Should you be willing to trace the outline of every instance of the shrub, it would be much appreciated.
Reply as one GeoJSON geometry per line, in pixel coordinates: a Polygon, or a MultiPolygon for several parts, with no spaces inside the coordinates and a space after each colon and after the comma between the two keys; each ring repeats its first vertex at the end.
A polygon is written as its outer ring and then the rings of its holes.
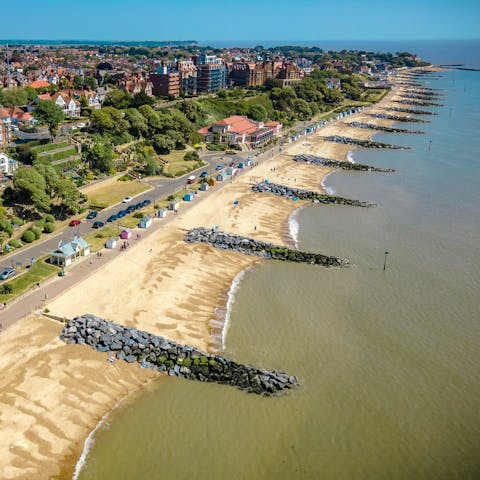
{"type": "Polygon", "coordinates": [[[145,215],[141,212],[137,212],[132,216],[135,218],[142,219],[144,216],[145,215]]]}
{"type": "Polygon", "coordinates": [[[0,230],[7,232],[10,236],[13,234],[13,229],[11,224],[10,221],[6,220],[2,220],[1,222],[0,220],[0,230]]]}
{"type": "Polygon", "coordinates": [[[43,232],[47,233],[51,233],[55,230],[55,226],[54,223],[50,222],[46,222],[43,228],[43,232]]]}
{"type": "Polygon", "coordinates": [[[186,161],[198,161],[199,159],[199,154],[195,151],[190,151],[185,154],[183,158],[186,161]]]}
{"type": "Polygon", "coordinates": [[[33,233],[35,237],[35,240],[39,239],[41,237],[41,233],[42,233],[41,229],[36,227],[31,227],[30,229],[33,233]]]}
{"type": "Polygon", "coordinates": [[[168,201],[172,201],[177,200],[176,196],[174,195],[169,195],[167,198],[168,201]]]}
{"type": "Polygon", "coordinates": [[[53,215],[49,214],[48,214],[43,218],[45,218],[45,222],[48,223],[54,223],[55,221],[55,219],[53,215]]]}
{"type": "Polygon", "coordinates": [[[24,224],[24,221],[18,217],[13,217],[10,222],[11,222],[12,225],[16,225],[20,226],[24,224]]]}
{"type": "Polygon", "coordinates": [[[23,246],[21,242],[15,239],[13,239],[9,241],[8,244],[9,245],[14,248],[21,248],[23,246]]]}
{"type": "Polygon", "coordinates": [[[36,239],[35,234],[32,230],[27,230],[23,233],[22,238],[22,240],[26,243],[31,243],[36,239]]]}
{"type": "Polygon", "coordinates": [[[13,293],[13,288],[11,284],[5,284],[0,287],[0,294],[9,294],[13,293]]]}

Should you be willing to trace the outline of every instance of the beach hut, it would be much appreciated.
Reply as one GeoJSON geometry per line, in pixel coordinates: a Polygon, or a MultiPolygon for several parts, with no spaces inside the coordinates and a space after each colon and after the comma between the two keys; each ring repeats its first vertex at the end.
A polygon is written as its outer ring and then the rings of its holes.
{"type": "Polygon", "coordinates": [[[130,239],[132,236],[132,232],[130,230],[126,229],[125,229],[121,232],[120,237],[122,239],[130,239]]]}
{"type": "Polygon", "coordinates": [[[116,237],[111,237],[106,241],[105,246],[108,249],[115,249],[118,241],[116,237]]]}
{"type": "Polygon", "coordinates": [[[209,188],[209,184],[204,182],[204,183],[201,184],[199,190],[202,191],[207,191],[209,188]]]}
{"type": "Polygon", "coordinates": [[[149,228],[152,224],[152,216],[151,218],[150,214],[139,220],[138,227],[141,228],[145,228],[143,229],[149,228]]]}
{"type": "Polygon", "coordinates": [[[246,166],[251,166],[253,165],[253,161],[252,159],[248,159],[246,164],[248,165],[246,166]]]}
{"type": "Polygon", "coordinates": [[[216,180],[212,178],[211,177],[208,181],[208,185],[211,187],[214,187],[216,184],[216,180]]]}
{"type": "Polygon", "coordinates": [[[156,216],[159,218],[165,218],[167,215],[167,210],[163,209],[159,209],[158,211],[157,209],[156,216]]]}
{"type": "Polygon", "coordinates": [[[173,211],[177,211],[179,207],[179,202],[177,201],[171,201],[169,205],[169,210],[173,211]]]}
{"type": "Polygon", "coordinates": [[[226,170],[226,174],[233,177],[236,173],[237,169],[234,167],[228,167],[226,170]]]}
{"type": "Polygon", "coordinates": [[[243,169],[244,167],[244,163],[242,162],[241,161],[238,165],[238,169],[243,169]]]}
{"type": "Polygon", "coordinates": [[[193,192],[189,192],[185,194],[183,198],[184,201],[189,202],[194,200],[194,194],[193,192]]]}
{"type": "Polygon", "coordinates": [[[225,181],[228,177],[227,173],[223,171],[222,171],[217,175],[216,180],[220,182],[225,181]]]}

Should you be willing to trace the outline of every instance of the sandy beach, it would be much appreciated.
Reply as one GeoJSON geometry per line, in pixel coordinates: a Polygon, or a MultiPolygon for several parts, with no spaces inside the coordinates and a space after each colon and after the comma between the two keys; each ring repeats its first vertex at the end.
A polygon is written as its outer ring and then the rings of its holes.
{"type": "MultiPolygon", "coordinates": [[[[297,208],[311,203],[252,193],[250,187],[252,183],[265,179],[291,186],[321,191],[321,182],[332,169],[297,163],[290,158],[297,153],[307,153],[345,161],[352,146],[323,141],[321,137],[329,135],[343,135],[367,140],[375,131],[349,127],[342,121],[330,123],[316,133],[285,147],[281,153],[248,170],[232,182],[224,182],[208,192],[202,192],[188,209],[183,204],[174,220],[149,236],[137,241],[133,240],[130,248],[97,272],[48,304],[51,314],[69,318],[87,312],[209,351],[220,351],[223,318],[228,291],[233,279],[240,271],[262,260],[238,254],[214,249],[206,245],[186,244],[183,240],[186,230],[196,227],[212,227],[217,224],[220,230],[241,234],[280,244],[292,244],[288,231],[288,218],[297,208]]],[[[108,363],[106,354],[96,352],[87,347],[66,345],[58,339],[62,324],[38,315],[23,319],[0,334],[0,479],[25,479],[70,478],[88,435],[99,421],[119,402],[152,380],[157,381],[161,378],[156,372],[139,368],[138,364],[108,363]]],[[[372,117],[367,113],[384,112],[389,103],[403,88],[398,88],[375,106],[344,119],[384,125],[392,122],[372,117]]]]}

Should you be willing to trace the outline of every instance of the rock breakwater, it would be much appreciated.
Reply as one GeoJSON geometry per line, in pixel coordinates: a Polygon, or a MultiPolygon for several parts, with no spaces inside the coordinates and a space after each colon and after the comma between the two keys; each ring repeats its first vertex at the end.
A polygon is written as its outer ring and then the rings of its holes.
{"type": "Polygon", "coordinates": [[[399,128],[388,127],[372,124],[363,122],[353,121],[355,122],[345,123],[349,126],[357,128],[368,129],[385,132],[390,133],[400,133],[419,134],[423,134],[426,132],[405,129],[399,128]]]}
{"type": "Polygon", "coordinates": [[[365,140],[348,137],[342,136],[335,135],[331,136],[323,137],[323,139],[327,141],[349,145],[354,145],[366,148],[394,149],[408,149],[411,147],[407,147],[389,144],[381,142],[377,142],[369,140],[365,140]]]}
{"type": "Polygon", "coordinates": [[[438,115],[438,113],[436,112],[415,109],[402,107],[397,107],[391,106],[384,109],[396,112],[398,112],[411,114],[418,115],[438,115]]]}
{"type": "Polygon", "coordinates": [[[251,187],[253,192],[258,193],[270,193],[279,196],[287,197],[292,199],[309,200],[316,203],[330,204],[345,205],[361,207],[372,207],[376,205],[374,203],[347,198],[338,196],[323,194],[313,191],[305,190],[273,183],[259,182],[251,187]]]}
{"type": "Polygon", "coordinates": [[[229,250],[248,255],[284,261],[299,262],[325,266],[326,267],[342,267],[350,265],[347,259],[315,253],[298,251],[287,247],[274,245],[269,243],[238,235],[233,235],[213,229],[208,229],[201,227],[188,231],[185,236],[185,241],[189,243],[204,243],[223,250],[229,250]]]}
{"type": "Polygon", "coordinates": [[[445,105],[439,103],[427,101],[419,100],[409,100],[406,99],[402,100],[393,100],[393,103],[416,106],[423,106],[440,107],[445,105]]]}
{"type": "Polygon", "coordinates": [[[88,345],[100,352],[105,352],[115,356],[119,360],[123,360],[130,363],[140,362],[142,367],[168,373],[167,375],[205,382],[214,382],[233,386],[250,393],[269,396],[282,394],[298,385],[298,378],[279,372],[266,370],[238,363],[218,355],[209,354],[195,348],[177,343],[160,336],[156,336],[144,331],[128,327],[102,319],[91,314],[87,314],[67,321],[60,335],[60,339],[68,344],[77,344],[88,345]]]}
{"type": "Polygon", "coordinates": [[[404,117],[396,115],[387,114],[379,113],[368,114],[375,118],[390,120],[397,122],[403,122],[408,123],[406,122],[417,123],[429,123],[429,121],[421,119],[410,117],[404,117]]]}
{"type": "Polygon", "coordinates": [[[364,164],[359,163],[355,163],[344,161],[340,161],[331,159],[324,157],[319,157],[307,154],[300,154],[293,157],[293,160],[302,163],[308,163],[313,165],[330,167],[334,168],[338,168],[346,170],[378,172],[388,173],[396,171],[393,169],[383,168],[379,168],[364,164]]]}

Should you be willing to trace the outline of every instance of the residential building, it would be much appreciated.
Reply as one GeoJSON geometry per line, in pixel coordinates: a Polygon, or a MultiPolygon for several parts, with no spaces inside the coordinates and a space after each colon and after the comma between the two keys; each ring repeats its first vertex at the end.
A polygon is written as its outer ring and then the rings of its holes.
{"type": "Polygon", "coordinates": [[[338,78],[333,77],[331,78],[327,78],[326,81],[327,88],[332,89],[341,90],[341,80],[338,78]]]}
{"type": "Polygon", "coordinates": [[[18,167],[19,163],[15,160],[9,157],[4,153],[0,153],[0,173],[7,174],[13,174],[18,167]]]}
{"type": "Polygon", "coordinates": [[[198,57],[194,57],[197,63],[197,89],[198,93],[213,93],[226,87],[227,72],[226,67],[223,63],[222,59],[213,55],[202,55],[198,57]]]}
{"type": "Polygon", "coordinates": [[[177,61],[177,68],[181,74],[181,93],[185,95],[197,95],[197,68],[192,60],[185,60],[183,61],[177,61]]]}
{"type": "Polygon", "coordinates": [[[74,118],[80,116],[81,109],[80,102],[71,98],[66,92],[60,92],[55,94],[46,94],[38,95],[36,99],[37,102],[42,100],[47,101],[51,101],[60,107],[61,107],[63,112],[66,116],[74,118]]]}
{"type": "Polygon", "coordinates": [[[157,69],[157,73],[150,74],[149,79],[152,84],[152,94],[156,96],[171,96],[176,97],[180,96],[182,87],[182,80],[180,71],[170,69],[167,66],[163,65],[157,69]]]}
{"type": "Polygon", "coordinates": [[[0,119],[0,147],[4,146],[10,143],[11,139],[11,124],[10,120],[6,120],[0,119]]]}

